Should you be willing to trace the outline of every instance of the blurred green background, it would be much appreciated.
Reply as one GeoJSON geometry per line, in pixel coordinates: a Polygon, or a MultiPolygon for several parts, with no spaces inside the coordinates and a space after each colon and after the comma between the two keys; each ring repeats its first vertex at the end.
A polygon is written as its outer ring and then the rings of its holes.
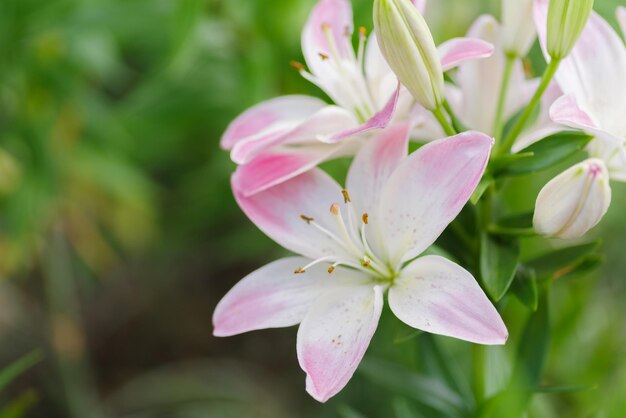
{"type": "MultiPolygon", "coordinates": [[[[245,274],[285,253],[248,222],[233,201],[228,178],[234,167],[227,154],[218,148],[219,138],[229,121],[249,106],[276,95],[294,93],[322,95],[287,65],[291,59],[301,60],[300,31],[314,0],[0,0],[0,370],[29,352],[26,362],[35,364],[6,386],[0,373],[0,417],[84,418],[301,417],[429,417],[409,388],[418,384],[409,378],[404,385],[385,377],[387,361],[406,366],[404,372],[420,365],[424,352],[438,346],[464,363],[471,345],[437,337],[411,335],[409,330],[386,314],[362,369],[343,392],[324,407],[307,397],[295,354],[295,329],[262,331],[220,340],[211,335],[211,314],[218,300],[245,274]]],[[[553,335],[544,382],[585,387],[583,391],[535,395],[531,417],[626,417],[626,291],[624,246],[626,234],[626,186],[614,185],[614,205],[599,230],[608,261],[601,270],[580,279],[555,284],[552,307],[553,335]]],[[[481,12],[499,13],[498,1],[432,0],[426,17],[438,41],[463,34],[481,12]]],[[[511,202],[530,209],[541,183],[556,173],[548,173],[538,181],[517,181],[511,202]]],[[[356,24],[371,28],[371,0],[354,0],[356,24]]],[[[511,302],[504,314],[512,334],[523,324],[524,309],[511,302]]],[[[596,9],[614,24],[614,9],[621,0],[596,0],[596,9]]],[[[494,385],[507,367],[505,348],[491,366],[494,385]]]]}

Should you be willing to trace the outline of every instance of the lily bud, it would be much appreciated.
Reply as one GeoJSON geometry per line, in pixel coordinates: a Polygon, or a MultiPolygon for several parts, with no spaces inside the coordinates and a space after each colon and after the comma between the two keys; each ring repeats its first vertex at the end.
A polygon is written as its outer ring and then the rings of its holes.
{"type": "Polygon", "coordinates": [[[441,106],[444,98],[444,78],[440,59],[433,39],[429,29],[424,19],[411,0],[375,0],[374,9],[374,24],[379,45],[382,53],[389,65],[400,81],[409,91],[416,100],[427,109],[434,110],[441,106]]]}
{"type": "Polygon", "coordinates": [[[505,53],[520,57],[526,56],[537,34],[533,19],[533,0],[502,0],[502,10],[503,38],[502,43],[505,53]]]}
{"type": "Polygon", "coordinates": [[[561,59],[566,57],[570,52],[576,43],[584,28],[592,10],[594,0],[550,0],[548,12],[547,29],[547,49],[550,56],[554,59],[561,59]]]}
{"type": "Polygon", "coordinates": [[[545,235],[567,239],[577,238],[582,236],[593,227],[598,224],[607,211],[611,201],[611,192],[608,171],[603,161],[598,159],[588,159],[568,169],[550,181],[540,192],[536,202],[534,218],[534,227],[537,232],[545,235]]]}

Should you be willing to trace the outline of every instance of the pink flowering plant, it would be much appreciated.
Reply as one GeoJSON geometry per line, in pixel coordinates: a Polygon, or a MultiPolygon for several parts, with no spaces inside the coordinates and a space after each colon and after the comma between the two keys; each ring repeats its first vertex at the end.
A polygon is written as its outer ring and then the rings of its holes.
{"type": "MultiPolygon", "coordinates": [[[[306,391],[316,400],[324,403],[351,385],[350,380],[358,370],[372,382],[420,405],[429,417],[524,417],[534,393],[574,389],[577,382],[545,382],[541,370],[549,347],[551,286],[566,285],[564,278],[583,274],[601,263],[597,243],[586,237],[610,209],[612,181],[626,181],[626,49],[622,35],[592,10],[593,0],[502,0],[502,17],[479,16],[464,37],[447,40],[437,47],[424,16],[426,1],[373,0],[374,31],[355,29],[349,0],[318,0],[301,32],[304,63],[291,62],[296,71],[326,94],[328,100],[302,95],[281,96],[254,106],[232,121],[220,143],[237,165],[230,184],[239,207],[260,230],[293,255],[272,262],[243,278],[219,302],[213,316],[213,335],[225,337],[262,329],[298,326],[295,346],[299,365],[306,375],[306,391]],[[413,342],[421,348],[421,367],[411,367],[367,354],[377,330],[386,338],[397,327],[415,330],[388,343],[392,346],[413,342]],[[521,180],[542,185],[526,212],[505,204],[504,195],[514,193],[521,180]],[[338,159],[351,161],[346,176],[340,175],[327,162],[338,159]],[[533,46],[546,60],[529,68],[527,57],[533,46]],[[542,251],[523,251],[538,242],[542,251]],[[510,312],[523,309],[523,321],[510,312]],[[544,172],[557,174],[546,183],[544,172]]],[[[623,30],[626,25],[626,8],[616,11],[623,30]]]]}

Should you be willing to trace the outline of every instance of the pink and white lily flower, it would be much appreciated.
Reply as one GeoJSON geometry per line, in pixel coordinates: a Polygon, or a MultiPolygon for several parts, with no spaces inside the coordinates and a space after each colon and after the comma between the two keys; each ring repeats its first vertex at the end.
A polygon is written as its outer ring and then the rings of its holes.
{"type": "MultiPolygon", "coordinates": [[[[626,182],[626,78],[623,71],[626,66],[626,48],[624,41],[612,27],[596,13],[592,12],[586,26],[573,50],[561,63],[555,78],[564,94],[553,104],[550,110],[551,119],[560,125],[582,130],[595,137],[589,145],[587,150],[591,157],[601,159],[607,167],[612,179],[626,182]]],[[[535,0],[535,19],[542,46],[545,46],[548,0],[535,0]]],[[[621,7],[618,11],[618,19],[626,27],[626,11],[621,7]]]]}
{"type": "Polygon", "coordinates": [[[480,344],[504,344],[508,335],[502,319],[471,274],[456,264],[442,257],[429,255],[419,257],[438,237],[463,208],[483,175],[493,143],[492,138],[480,133],[470,132],[432,142],[407,157],[409,124],[397,124],[382,131],[364,145],[356,156],[347,178],[347,189],[343,189],[323,171],[314,169],[252,196],[242,194],[236,172],[233,179],[233,189],[240,207],[260,229],[282,246],[302,256],[281,259],[253,272],[236,285],[218,304],[213,317],[214,336],[229,336],[253,330],[300,325],[297,337],[297,352],[300,365],[307,375],[306,390],[318,401],[324,402],[339,392],[349,381],[365,353],[379,321],[386,290],[390,308],[399,319],[415,328],[480,344]]]}
{"type": "MultiPolygon", "coordinates": [[[[287,96],[275,98],[252,107],[233,121],[221,139],[221,147],[231,151],[231,158],[239,165],[240,177],[247,179],[240,186],[244,195],[252,195],[300,174],[329,159],[354,154],[360,145],[359,139],[367,132],[386,127],[394,120],[407,120],[413,105],[410,95],[399,87],[396,77],[385,62],[373,34],[367,41],[365,30],[359,30],[359,45],[356,53],[351,42],[353,34],[352,9],[349,0],[319,0],[308,19],[302,35],[302,49],[308,69],[302,64],[293,64],[303,76],[322,89],[335,104],[330,106],[322,100],[306,96],[287,96]]],[[[468,60],[488,57],[494,48],[482,40],[457,38],[442,44],[439,49],[444,70],[449,70],[468,60]]],[[[417,7],[424,7],[426,1],[414,1],[417,7]]]]}

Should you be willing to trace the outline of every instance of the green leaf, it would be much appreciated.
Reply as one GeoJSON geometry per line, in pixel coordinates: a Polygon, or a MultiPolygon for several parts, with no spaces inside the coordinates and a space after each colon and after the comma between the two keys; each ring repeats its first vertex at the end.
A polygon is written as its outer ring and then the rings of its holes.
{"type": "Polygon", "coordinates": [[[525,262],[526,266],[534,270],[538,279],[543,279],[553,277],[561,277],[570,272],[583,261],[583,259],[595,251],[600,246],[600,240],[595,242],[559,249],[548,253],[525,262]]]}
{"type": "Polygon", "coordinates": [[[549,290],[550,286],[549,283],[540,287],[539,298],[539,302],[537,310],[530,315],[520,340],[520,344],[518,348],[516,365],[512,377],[511,386],[517,388],[532,387],[536,387],[540,380],[549,345],[550,335],[549,298],[549,290]]]}
{"type": "Polygon", "coordinates": [[[35,391],[31,389],[23,393],[13,400],[0,411],[0,418],[20,418],[25,417],[27,412],[39,401],[39,397],[35,391]]]}
{"type": "Polygon", "coordinates": [[[422,414],[412,408],[410,404],[406,399],[402,398],[397,398],[392,401],[392,405],[394,412],[396,418],[423,418],[422,414]]]}
{"type": "Polygon", "coordinates": [[[395,394],[405,396],[444,414],[455,416],[467,410],[466,406],[462,398],[439,380],[410,371],[394,363],[380,359],[367,358],[361,364],[358,371],[372,382],[384,387],[395,394]]]}
{"type": "Polygon", "coordinates": [[[43,359],[43,353],[39,350],[34,350],[20,358],[0,371],[0,391],[2,390],[15,379],[29,369],[38,363],[43,359]]]}
{"type": "MultiPolygon", "coordinates": [[[[526,155],[527,157],[512,161],[508,164],[506,160],[499,162],[497,158],[492,164],[500,168],[493,172],[495,176],[510,176],[526,174],[546,169],[565,160],[584,148],[588,144],[592,137],[581,132],[565,131],[551,135],[539,141],[520,151],[518,154],[526,155]],[[532,152],[533,156],[529,156],[532,152]]],[[[500,158],[512,158],[506,156],[500,158]]]]}
{"type": "Polygon", "coordinates": [[[480,181],[470,199],[470,202],[474,205],[476,205],[479,201],[480,200],[484,193],[490,185],[492,181],[491,177],[487,175],[485,175],[480,181]]]}
{"type": "Polygon", "coordinates": [[[549,386],[540,386],[536,387],[533,391],[537,393],[555,393],[559,394],[564,393],[574,393],[583,391],[594,390],[598,388],[598,384],[588,385],[578,384],[580,385],[549,386]]]}
{"type": "Polygon", "coordinates": [[[340,417],[343,418],[367,418],[362,414],[351,407],[348,405],[344,404],[340,406],[339,405],[338,412],[340,417]]]}
{"type": "Polygon", "coordinates": [[[525,268],[521,265],[518,270],[511,288],[511,290],[518,300],[528,307],[533,312],[537,310],[538,304],[538,290],[536,278],[534,270],[525,268]]]}
{"type": "Polygon", "coordinates": [[[508,240],[500,239],[484,233],[481,237],[480,271],[483,284],[487,292],[492,299],[497,302],[505,295],[513,280],[517,268],[520,252],[519,242],[516,240],[508,240]]]}

